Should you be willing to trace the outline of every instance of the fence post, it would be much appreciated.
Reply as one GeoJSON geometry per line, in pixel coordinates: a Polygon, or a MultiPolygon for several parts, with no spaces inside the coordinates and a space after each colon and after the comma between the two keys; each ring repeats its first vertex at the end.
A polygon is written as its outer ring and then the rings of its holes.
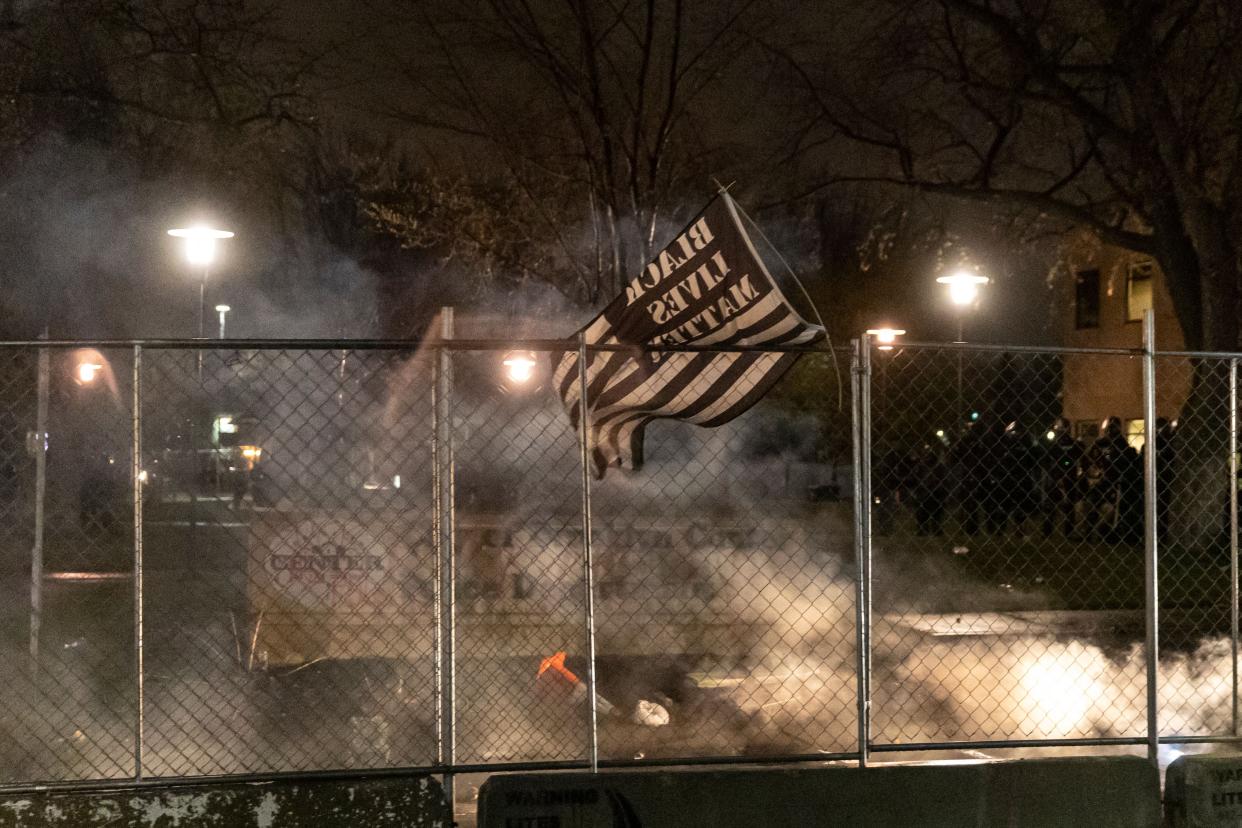
{"type": "MultiPolygon", "coordinates": [[[[433,401],[432,469],[433,475],[433,516],[436,556],[435,604],[437,617],[435,659],[437,742],[437,764],[447,768],[443,781],[448,801],[453,808],[455,792],[454,777],[451,770],[456,761],[455,734],[455,481],[452,418],[453,372],[452,352],[442,345],[436,349],[433,401]]],[[[453,307],[442,307],[440,339],[452,340],[454,326],[453,307]]]]}
{"type": "Polygon", "coordinates": [[[585,333],[580,332],[578,340],[579,422],[579,441],[581,469],[584,587],[586,636],[587,640],[587,691],[590,771],[598,772],[598,716],[596,690],[596,649],[593,586],[592,518],[591,503],[590,457],[588,433],[589,423],[587,369],[587,354],[585,333]]]}
{"type": "Polygon", "coordinates": [[[1239,736],[1238,648],[1239,632],[1239,539],[1237,485],[1238,475],[1238,405],[1237,378],[1238,360],[1232,357],[1229,364],[1229,448],[1230,548],[1231,640],[1232,712],[1232,735],[1239,736]]]}
{"type": "Polygon", "coordinates": [[[851,375],[853,436],[853,460],[854,524],[856,571],[856,590],[857,708],[859,752],[859,764],[865,768],[869,757],[871,700],[870,694],[871,554],[871,458],[870,339],[865,337],[853,340],[851,375]]]}
{"type": "MultiPolygon", "coordinates": [[[[31,609],[29,646],[33,670],[38,670],[42,613],[43,552],[44,540],[47,436],[50,375],[49,354],[47,348],[40,348],[37,357],[37,399],[36,428],[34,446],[36,467],[34,533],[31,562],[31,609]]],[[[40,337],[46,339],[47,335],[46,329],[40,337]]]]}
{"type": "Polygon", "coordinates": [[[1158,761],[1159,734],[1158,723],[1158,662],[1159,654],[1158,625],[1159,619],[1157,569],[1157,473],[1156,459],[1157,449],[1155,394],[1155,336],[1154,313],[1149,308],[1143,315],[1143,399],[1145,447],[1144,458],[1144,523],[1146,628],[1147,736],[1148,758],[1155,765],[1158,761]]]}
{"type": "Polygon", "coordinates": [[[141,393],[142,351],[140,344],[133,347],[131,476],[132,506],[134,539],[133,544],[134,561],[133,581],[136,702],[137,706],[133,750],[136,781],[143,778],[144,729],[145,724],[144,713],[145,702],[144,693],[143,542],[143,493],[141,393]]]}

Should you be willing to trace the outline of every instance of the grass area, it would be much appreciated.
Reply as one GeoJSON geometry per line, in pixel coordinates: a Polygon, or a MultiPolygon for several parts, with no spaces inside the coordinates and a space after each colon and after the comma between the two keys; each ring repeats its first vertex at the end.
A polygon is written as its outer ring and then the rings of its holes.
{"type": "MultiPolygon", "coordinates": [[[[1058,533],[1046,538],[1039,533],[1021,535],[1013,529],[1006,533],[969,535],[952,529],[939,536],[923,536],[899,529],[891,534],[875,536],[878,569],[916,588],[934,590],[934,583],[959,583],[975,587],[971,610],[1053,609],[1082,610],[1128,609],[1136,610],[1144,608],[1144,551],[1141,543],[1111,543],[1068,538],[1058,533]]],[[[1227,555],[1165,547],[1160,551],[1158,564],[1160,607],[1185,612],[1229,616],[1230,574],[1227,555]]]]}

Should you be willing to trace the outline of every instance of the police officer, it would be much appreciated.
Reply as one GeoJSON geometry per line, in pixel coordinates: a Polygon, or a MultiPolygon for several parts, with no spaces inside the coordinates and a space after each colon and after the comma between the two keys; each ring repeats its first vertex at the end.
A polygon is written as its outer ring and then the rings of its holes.
{"type": "Polygon", "coordinates": [[[1049,438],[1043,447],[1041,469],[1043,501],[1043,536],[1049,537],[1059,516],[1061,520],[1063,533],[1068,537],[1074,535],[1078,505],[1082,499],[1082,474],[1085,451],[1080,441],[1073,437],[1068,419],[1057,418],[1048,433],[1049,438]]]}
{"type": "Polygon", "coordinates": [[[1120,522],[1123,513],[1128,513],[1127,506],[1133,505],[1123,501],[1133,497],[1133,476],[1136,469],[1140,472],[1139,486],[1141,492],[1141,467],[1137,453],[1129,444],[1124,435],[1120,419],[1116,416],[1105,419],[1101,426],[1101,435],[1088,451],[1085,465],[1086,489],[1085,495],[1086,513],[1085,530],[1089,537],[1097,533],[1107,540],[1114,540],[1123,527],[1120,522]]]}
{"type": "Polygon", "coordinates": [[[972,535],[978,531],[980,511],[984,513],[989,531],[996,531],[1002,523],[1001,517],[1004,504],[998,488],[1002,456],[1004,424],[985,411],[974,421],[970,423],[965,433],[954,448],[953,460],[961,486],[962,525],[965,532],[972,535]]]}
{"type": "Polygon", "coordinates": [[[1027,519],[1037,512],[1039,500],[1038,471],[1034,446],[1030,437],[1017,421],[1012,421],[1005,427],[1001,440],[999,480],[999,495],[1002,499],[1003,509],[1001,529],[1006,529],[1011,519],[1015,529],[1021,533],[1027,519]]]}

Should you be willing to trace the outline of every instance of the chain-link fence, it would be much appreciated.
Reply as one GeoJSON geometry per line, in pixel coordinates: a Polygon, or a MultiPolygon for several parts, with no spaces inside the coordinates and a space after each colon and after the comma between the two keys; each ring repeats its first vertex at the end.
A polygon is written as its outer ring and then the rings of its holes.
{"type": "Polygon", "coordinates": [[[424,343],[261,343],[81,345],[37,342],[0,347],[0,643],[8,670],[0,719],[0,784],[412,767],[453,770],[865,757],[871,751],[1034,745],[1139,745],[1237,735],[1237,361],[1222,355],[916,345],[810,353],[752,410],[717,429],[660,421],[648,428],[642,470],[590,475],[589,450],[554,389],[552,367],[572,343],[428,341],[424,343]]]}
{"type": "MultiPolygon", "coordinates": [[[[877,562],[873,588],[877,630],[873,738],[897,744],[1141,736],[1144,731],[1145,678],[1142,653],[1109,653],[1143,638],[1143,479],[1141,458],[1123,432],[1110,426],[1098,437],[1066,416],[1078,401],[1066,399],[1078,371],[1093,377],[1093,390],[1103,400],[1125,400],[1124,379],[1141,367],[1133,355],[910,349],[874,354],[871,422],[872,438],[873,553],[877,562]]],[[[1130,402],[1141,410],[1141,394],[1130,402]]]]}

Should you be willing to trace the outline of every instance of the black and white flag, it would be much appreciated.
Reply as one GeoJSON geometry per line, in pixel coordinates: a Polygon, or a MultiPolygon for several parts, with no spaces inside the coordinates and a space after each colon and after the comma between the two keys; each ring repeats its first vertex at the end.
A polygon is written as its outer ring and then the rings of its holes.
{"type": "MultiPolygon", "coordinates": [[[[708,427],[721,425],[744,412],[757,402],[797,360],[798,353],[722,352],[659,352],[660,347],[704,348],[808,345],[824,338],[824,330],[803,320],[784,298],[758,256],[740,222],[736,206],[727,194],[721,194],[642,270],[606,308],[583,329],[587,345],[631,346],[625,350],[589,352],[587,359],[587,440],[599,478],[610,465],[637,470],[643,463],[643,428],[654,419],[673,418],[708,427]]],[[[566,352],[554,369],[554,383],[576,428],[582,414],[577,352],[566,352]]]]}

